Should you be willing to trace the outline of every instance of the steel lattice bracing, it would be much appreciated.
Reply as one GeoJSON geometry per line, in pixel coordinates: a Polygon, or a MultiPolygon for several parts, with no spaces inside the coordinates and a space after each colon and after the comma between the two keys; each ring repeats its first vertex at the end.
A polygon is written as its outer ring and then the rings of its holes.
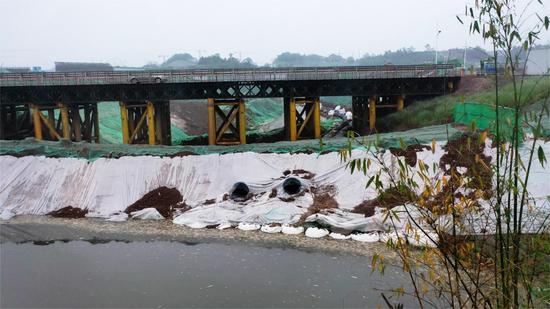
{"type": "Polygon", "coordinates": [[[68,104],[108,101],[151,101],[155,102],[162,101],[192,99],[201,99],[285,97],[352,96],[421,95],[441,95],[453,90],[460,77],[453,67],[448,65],[423,65],[419,66],[339,67],[299,68],[265,68],[249,69],[197,70],[147,72],[93,72],[0,74],[0,104],[50,104],[54,102],[72,102],[68,104]],[[150,82],[134,84],[135,75],[150,82]]]}
{"type": "Polygon", "coordinates": [[[121,101],[121,118],[124,143],[170,144],[170,129],[169,100],[209,99],[209,144],[246,144],[244,99],[278,97],[285,98],[285,128],[289,141],[304,138],[318,138],[320,133],[319,96],[353,96],[354,130],[361,134],[375,130],[377,109],[390,107],[399,110],[403,109],[405,97],[418,97],[442,95],[453,91],[461,78],[451,65],[393,66],[389,65],[373,67],[274,68],[127,72],[89,72],[0,74],[0,106],[4,123],[1,128],[0,138],[6,138],[7,128],[18,124],[9,115],[13,106],[32,106],[35,138],[85,140],[99,142],[97,102],[108,101],[121,101]],[[57,119],[53,110],[59,110],[57,119]],[[84,121],[80,115],[84,111],[84,121]],[[41,110],[48,111],[46,116],[41,110]]]}
{"type": "Polygon", "coordinates": [[[145,144],[154,145],[158,144],[167,145],[171,145],[171,138],[170,117],[169,106],[168,102],[158,102],[154,103],[150,101],[144,102],[120,102],[121,125],[124,144],[145,144]]]}
{"type": "Polygon", "coordinates": [[[304,97],[337,96],[410,95],[441,95],[450,92],[449,83],[458,83],[459,77],[443,77],[439,78],[382,80],[377,79],[367,80],[339,80],[301,81],[243,82],[239,83],[231,82],[195,83],[168,84],[120,85],[87,85],[65,86],[35,86],[1,87],[0,96],[0,104],[23,104],[27,103],[42,104],[51,104],[51,102],[72,102],[67,104],[109,101],[159,101],[218,98],[253,98],[276,97],[304,97]]]}
{"type": "Polygon", "coordinates": [[[231,145],[246,144],[246,113],[244,100],[240,99],[208,99],[208,135],[209,145],[231,145]]]}
{"type": "Polygon", "coordinates": [[[320,101],[318,97],[314,98],[284,98],[284,119],[286,140],[294,141],[301,139],[314,139],[322,137],[321,135],[320,101]]]}
{"type": "Polygon", "coordinates": [[[33,136],[33,125],[31,119],[31,115],[29,107],[26,105],[7,105],[3,106],[0,106],[0,139],[22,139],[33,136]]]}

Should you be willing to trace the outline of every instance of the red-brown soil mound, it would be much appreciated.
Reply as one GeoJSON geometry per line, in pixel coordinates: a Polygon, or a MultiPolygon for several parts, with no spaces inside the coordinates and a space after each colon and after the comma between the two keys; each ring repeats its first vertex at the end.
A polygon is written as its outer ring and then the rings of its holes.
{"type": "Polygon", "coordinates": [[[187,208],[187,205],[183,201],[183,197],[177,189],[173,188],[168,188],[163,186],[151,191],[145,195],[137,201],[125,209],[125,213],[129,214],[133,212],[141,210],[145,208],[155,208],[163,217],[168,218],[172,218],[173,213],[174,209],[187,208]]]}
{"type": "Polygon", "coordinates": [[[58,210],[50,212],[50,213],[46,214],[57,218],[84,218],[85,216],[88,212],[88,210],[70,206],[68,206],[58,210]]]}

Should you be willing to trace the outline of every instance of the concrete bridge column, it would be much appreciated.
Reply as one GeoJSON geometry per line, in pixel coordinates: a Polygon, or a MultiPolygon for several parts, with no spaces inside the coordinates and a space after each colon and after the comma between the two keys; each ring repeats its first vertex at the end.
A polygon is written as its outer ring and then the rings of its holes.
{"type": "Polygon", "coordinates": [[[246,109],[244,100],[242,98],[220,99],[208,98],[208,137],[209,145],[233,145],[246,144],[246,109]]]}
{"type": "Polygon", "coordinates": [[[149,100],[144,102],[120,102],[121,120],[121,125],[124,144],[144,144],[155,145],[160,144],[167,145],[171,144],[170,116],[169,107],[169,102],[160,102],[154,103],[149,100]]]}
{"type": "Polygon", "coordinates": [[[285,133],[287,140],[294,141],[301,139],[315,139],[320,138],[321,134],[320,111],[320,101],[318,97],[312,98],[307,98],[304,97],[300,98],[284,98],[284,115],[285,133]]]}
{"type": "Polygon", "coordinates": [[[31,114],[28,105],[21,104],[19,105],[6,105],[0,106],[0,139],[23,139],[27,137],[33,136],[33,128],[31,118],[31,114]]]}

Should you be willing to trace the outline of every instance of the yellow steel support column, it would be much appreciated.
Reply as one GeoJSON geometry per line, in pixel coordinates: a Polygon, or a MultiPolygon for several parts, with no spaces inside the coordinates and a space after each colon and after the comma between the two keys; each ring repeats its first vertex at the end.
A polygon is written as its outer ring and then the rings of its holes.
{"type": "Polygon", "coordinates": [[[315,139],[317,139],[321,137],[321,126],[320,107],[320,99],[316,98],[314,102],[314,112],[313,110],[314,116],[313,114],[314,120],[313,118],[314,124],[314,135],[315,139]]]}
{"type": "Polygon", "coordinates": [[[148,141],[149,145],[154,145],[156,144],[155,131],[155,121],[154,114],[155,112],[153,103],[149,101],[147,101],[147,117],[148,137],[148,141]]]}
{"type": "Polygon", "coordinates": [[[369,127],[371,131],[374,131],[375,130],[376,122],[376,97],[371,97],[369,101],[369,127]]]}
{"type": "Polygon", "coordinates": [[[123,144],[129,144],[130,142],[129,138],[130,136],[128,122],[128,111],[126,105],[127,104],[123,102],[119,102],[120,108],[121,120],[121,124],[123,140],[123,144]]]}
{"type": "Polygon", "coordinates": [[[95,131],[95,143],[100,143],[100,133],[99,120],[98,107],[98,103],[95,103],[93,109],[93,115],[92,120],[95,131]]]}
{"type": "Polygon", "coordinates": [[[238,104],[239,114],[238,122],[239,138],[241,144],[246,144],[246,110],[245,103],[243,99],[241,99],[238,104]]]}
{"type": "Polygon", "coordinates": [[[398,96],[397,101],[397,111],[402,111],[404,108],[404,97],[405,96],[402,95],[398,96]]]}
{"type": "Polygon", "coordinates": [[[62,122],[62,134],[64,139],[69,139],[71,138],[70,134],[71,134],[69,118],[68,109],[67,105],[62,103],[58,103],[58,106],[60,110],[60,114],[62,122]]]}
{"type": "Polygon", "coordinates": [[[290,141],[296,141],[297,139],[297,133],[296,112],[296,102],[295,98],[291,98],[289,103],[290,107],[289,118],[290,119],[289,124],[289,129],[290,141]]]}
{"type": "Polygon", "coordinates": [[[42,128],[41,118],[39,114],[40,113],[41,113],[40,109],[35,105],[31,105],[32,114],[34,129],[35,137],[38,141],[43,139],[42,128]]]}
{"type": "Polygon", "coordinates": [[[233,145],[246,144],[246,109],[244,99],[218,99],[210,98],[207,105],[208,111],[208,139],[209,145],[233,145]],[[218,127],[218,117],[221,119],[218,127]]]}
{"type": "Polygon", "coordinates": [[[208,109],[208,137],[209,145],[215,145],[216,143],[216,121],[215,106],[215,102],[213,98],[209,98],[207,107],[208,109]]]}

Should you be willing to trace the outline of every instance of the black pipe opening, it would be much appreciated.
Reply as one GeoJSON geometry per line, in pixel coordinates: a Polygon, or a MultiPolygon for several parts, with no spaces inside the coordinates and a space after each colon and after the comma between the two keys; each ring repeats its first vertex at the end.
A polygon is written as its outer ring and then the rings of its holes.
{"type": "Polygon", "coordinates": [[[300,180],[296,179],[298,178],[290,177],[292,178],[287,178],[283,183],[283,188],[286,193],[290,195],[294,195],[299,193],[301,190],[302,185],[300,180]]]}
{"type": "Polygon", "coordinates": [[[248,186],[243,182],[237,182],[233,187],[230,197],[232,200],[236,200],[241,201],[246,199],[250,191],[248,186]]]}

